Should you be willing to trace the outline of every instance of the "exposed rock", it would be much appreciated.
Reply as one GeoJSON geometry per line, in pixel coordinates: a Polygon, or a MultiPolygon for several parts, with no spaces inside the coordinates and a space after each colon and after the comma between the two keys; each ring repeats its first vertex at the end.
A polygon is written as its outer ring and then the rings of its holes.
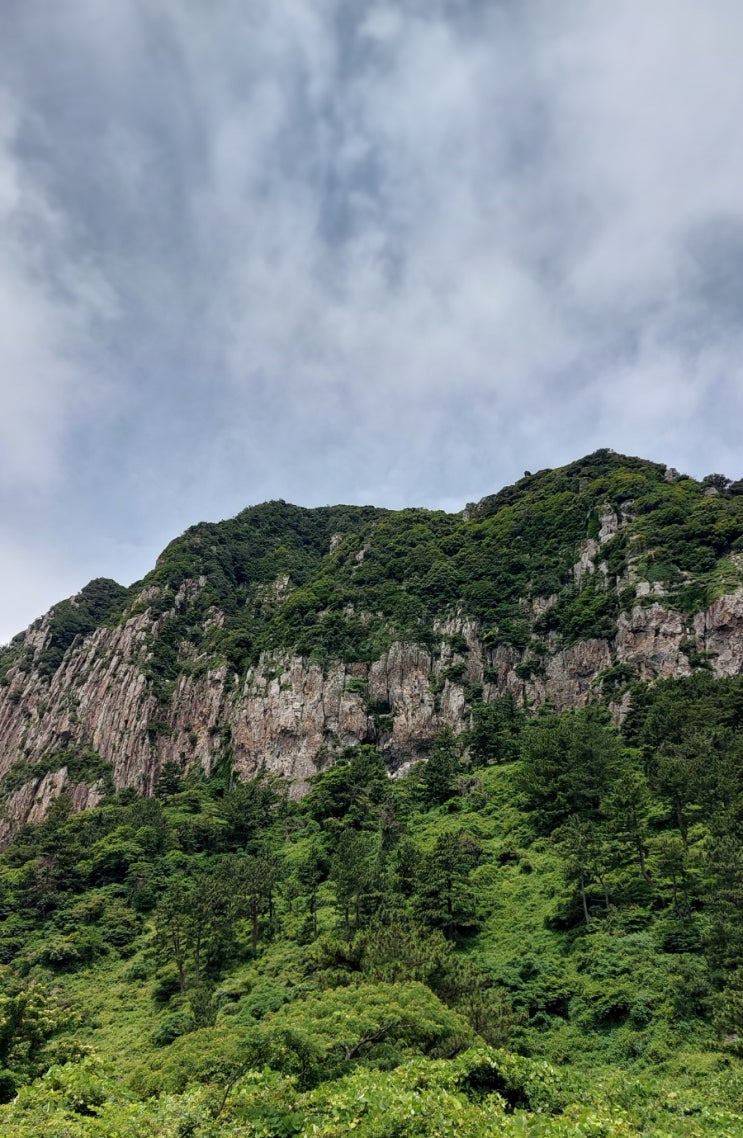
{"type": "MultiPolygon", "coordinates": [[[[627,663],[642,680],[688,675],[691,669],[685,646],[707,655],[715,675],[730,676],[743,670],[743,588],[739,588],[691,620],[657,602],[619,616],[614,641],[594,639],[547,652],[538,668],[544,672],[524,681],[515,668],[535,655],[529,647],[522,653],[505,644],[484,648],[475,623],[456,616],[435,625],[440,642],[434,651],[415,644],[397,643],[371,664],[334,662],[325,668],[293,655],[266,654],[239,682],[226,665],[179,676],[170,699],[160,704],[142,670],[159,624],[151,609],[142,610],[143,597],[137,612],[120,627],[101,628],[69,649],[57,672],[48,678],[32,670],[10,669],[8,685],[0,690],[0,779],[20,757],[31,763],[77,744],[93,747],[112,767],[114,785],[152,794],[162,765],[170,760],[185,768],[198,763],[207,773],[227,758],[244,778],[263,768],[288,776],[300,794],[313,774],[346,746],[373,740],[387,756],[391,769],[404,769],[427,753],[443,724],[460,733],[469,723],[469,699],[479,686],[486,701],[508,690],[532,707],[549,700],[558,710],[583,706],[599,695],[601,674],[615,663],[627,663]]],[[[68,790],[77,809],[99,800],[102,788],[70,783],[66,767],[58,770],[30,782],[9,798],[0,837],[7,837],[11,825],[43,817],[55,797],[68,790]]],[[[25,644],[36,652],[43,650],[47,634],[43,620],[28,632],[25,644]]],[[[533,599],[526,611],[537,617],[555,602],[552,597],[533,599]]],[[[174,604],[182,603],[204,585],[198,580],[179,592],[174,604]]],[[[627,712],[626,698],[612,708],[617,721],[627,712]]]]}
{"type": "Polygon", "coordinates": [[[288,657],[267,671],[264,662],[249,672],[242,689],[227,701],[222,719],[231,729],[236,769],[244,776],[249,777],[264,768],[289,777],[301,788],[322,764],[324,758],[342,747],[364,740],[369,734],[369,720],[360,696],[346,690],[346,670],[340,662],[325,670],[298,657],[288,657]]]}
{"type": "Polygon", "coordinates": [[[46,816],[52,803],[64,792],[68,794],[73,811],[79,811],[93,807],[99,803],[103,796],[103,789],[100,783],[96,783],[92,786],[71,782],[65,766],[56,771],[49,772],[40,779],[28,782],[10,797],[5,810],[6,817],[0,817],[0,845],[12,835],[19,821],[34,823],[42,821],[46,816]]]}
{"type": "Polygon", "coordinates": [[[611,701],[608,705],[612,723],[618,725],[622,723],[626,717],[630,709],[631,703],[631,694],[630,690],[626,690],[619,701],[611,701]]]}
{"type": "Polygon", "coordinates": [[[697,614],[694,619],[694,630],[699,650],[708,653],[713,673],[719,677],[737,675],[743,671],[743,586],[731,594],[720,597],[705,612],[697,614]]]}
{"type": "Polygon", "coordinates": [[[535,620],[551,608],[557,603],[557,594],[552,594],[547,597],[534,597],[531,601],[531,608],[533,617],[535,620]]]}
{"type": "Polygon", "coordinates": [[[637,598],[650,595],[661,596],[665,595],[666,590],[661,582],[650,582],[643,580],[637,581],[635,590],[637,598]]]}
{"type": "Polygon", "coordinates": [[[598,675],[611,666],[612,660],[610,647],[608,641],[596,639],[578,643],[551,657],[546,664],[546,674],[544,678],[530,682],[525,689],[529,703],[538,704],[550,701],[558,711],[584,706],[588,703],[598,675]]]}
{"type": "Polygon", "coordinates": [[[598,542],[593,539],[589,538],[582,542],[579,552],[579,558],[573,567],[573,573],[575,582],[578,586],[586,576],[595,572],[594,559],[598,551],[598,542]]]}
{"type": "Polygon", "coordinates": [[[621,519],[613,508],[607,507],[599,517],[599,530],[596,538],[586,538],[579,547],[579,557],[573,568],[573,574],[575,582],[578,586],[588,574],[592,574],[598,569],[605,579],[609,571],[604,561],[597,566],[595,560],[600,548],[628,523],[630,515],[623,513],[621,519]]]}
{"type": "Polygon", "coordinates": [[[627,518],[620,519],[617,514],[613,509],[609,508],[600,516],[600,527],[598,535],[598,539],[599,545],[602,545],[617,533],[622,526],[627,524],[627,518]]]}
{"type": "Polygon", "coordinates": [[[688,660],[681,650],[681,643],[685,632],[683,620],[679,613],[665,609],[657,602],[647,607],[635,606],[629,615],[620,614],[615,645],[617,660],[632,665],[642,680],[688,675],[690,671],[688,660]]]}

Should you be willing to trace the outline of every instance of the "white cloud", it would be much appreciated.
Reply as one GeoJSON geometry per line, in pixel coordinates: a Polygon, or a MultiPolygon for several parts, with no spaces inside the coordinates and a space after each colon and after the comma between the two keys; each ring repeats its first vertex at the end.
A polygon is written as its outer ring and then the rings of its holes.
{"type": "Polygon", "coordinates": [[[66,430],[83,409],[89,412],[100,395],[85,364],[94,322],[106,317],[113,303],[109,288],[82,259],[67,256],[65,221],[30,178],[15,151],[21,114],[8,93],[0,91],[0,228],[4,236],[0,248],[0,390],[3,396],[0,418],[0,481],[4,486],[43,487],[59,476],[66,430]]]}
{"type": "Polygon", "coordinates": [[[232,0],[210,6],[165,0],[160,5],[105,5],[77,0],[40,23],[18,5],[4,71],[9,90],[0,138],[0,208],[6,239],[0,249],[1,476],[21,494],[46,486],[43,519],[51,517],[54,494],[70,503],[49,542],[79,543],[81,580],[96,573],[94,527],[110,545],[118,526],[141,548],[201,515],[220,516],[267,495],[312,501],[457,502],[491,491],[512,476],[609,445],[702,473],[715,466],[737,475],[734,425],[741,411],[740,343],[743,156],[736,142],[743,110],[743,73],[738,64],[743,12],[737,0],[680,0],[504,4],[283,0],[261,9],[232,0]]]}

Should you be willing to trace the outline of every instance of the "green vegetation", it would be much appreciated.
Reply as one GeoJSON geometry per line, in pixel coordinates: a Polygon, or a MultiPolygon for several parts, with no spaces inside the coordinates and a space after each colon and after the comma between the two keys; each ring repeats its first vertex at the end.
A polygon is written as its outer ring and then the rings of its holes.
{"type": "Polygon", "coordinates": [[[688,679],[634,688],[632,709],[619,732],[600,709],[528,719],[511,698],[474,706],[470,729],[462,738],[442,731],[429,763],[394,781],[373,746],[355,747],[317,778],[301,803],[273,776],[234,786],[165,768],[151,800],[123,790],[80,816],[61,798],[43,825],[23,828],[0,858],[0,1134],[35,1135],[340,1136],[353,1131],[373,1138],[414,1135],[515,1136],[743,1136],[743,923],[743,864],[738,841],[743,813],[743,679],[716,681],[702,671],[688,679]]]}
{"type": "MultiPolygon", "coordinates": [[[[663,466],[601,451],[569,466],[530,475],[460,515],[424,510],[387,511],[363,507],[338,507],[308,510],[275,501],[247,510],[231,521],[195,526],[167,548],[144,584],[160,587],[157,600],[140,601],[160,618],[145,667],[156,692],[166,700],[178,675],[226,661],[238,674],[256,664],[262,652],[293,651],[323,664],[333,658],[355,663],[374,660],[397,638],[431,647],[441,640],[436,621],[455,612],[479,621],[486,647],[509,645],[520,652],[533,643],[532,633],[549,638],[552,649],[589,637],[613,637],[619,612],[636,601],[633,580],[644,580],[663,590],[669,604],[691,614],[743,581],[743,496],[723,478],[699,483],[686,477],[667,481],[663,466]],[[602,543],[600,558],[605,567],[576,583],[573,571],[581,541],[600,537],[602,517],[614,515],[618,529],[602,543]],[[556,600],[534,623],[528,615],[529,600],[552,597],[556,600]],[[222,625],[209,620],[216,609],[226,615],[222,625]]],[[[535,654],[519,665],[524,679],[544,673],[544,661],[535,654]]],[[[456,659],[451,668],[465,670],[456,659]]]]}
{"type": "Polygon", "coordinates": [[[43,650],[35,655],[24,644],[23,633],[15,637],[10,644],[0,650],[0,683],[6,683],[8,670],[12,667],[20,665],[23,670],[28,670],[32,663],[37,672],[43,676],[49,677],[58,669],[66,652],[78,638],[82,639],[99,627],[116,619],[124,610],[130,591],[110,579],[98,578],[88,583],[76,597],[61,602],[52,608],[48,616],[48,636],[43,650]]]}
{"type": "Polygon", "coordinates": [[[84,783],[90,787],[101,780],[106,791],[112,793],[114,788],[111,765],[92,748],[70,744],[66,749],[50,753],[32,763],[23,758],[16,761],[7,772],[0,784],[0,799],[5,800],[18,790],[31,781],[39,781],[48,774],[66,768],[70,781],[74,783],[84,783]]]}
{"type": "MultiPolygon", "coordinates": [[[[468,641],[442,622],[450,615],[477,620],[486,653],[504,646],[517,653],[516,674],[525,682],[545,675],[550,654],[578,640],[613,637],[620,612],[659,598],[688,617],[743,582],[743,486],[715,473],[699,483],[647,462],[601,451],[567,467],[531,475],[460,514],[344,506],[310,510],[272,501],[228,521],[195,526],[169,546],[142,585],[130,590],[100,579],[49,613],[45,645],[34,650],[18,637],[0,653],[0,680],[16,699],[24,672],[51,679],[80,638],[143,611],[152,617],[139,662],[159,703],[145,728],[152,744],[170,727],[167,705],[179,677],[227,663],[234,680],[262,659],[266,675],[282,652],[296,652],[318,664],[372,662],[396,639],[446,650],[441,677],[464,685],[468,730],[440,732],[427,762],[392,780],[375,745],[348,748],[297,803],[277,777],[235,783],[229,743],[211,780],[172,761],[162,767],[152,799],[113,789],[109,765],[90,747],[73,744],[10,767],[1,796],[64,766],[72,782],[101,783],[106,797],[96,809],[77,815],[63,794],[40,826],[23,826],[0,857],[0,1134],[28,1137],[339,1138],[353,1132],[372,1138],[443,1135],[471,1138],[743,1137],[743,678],[713,680],[708,657],[691,637],[682,643],[694,675],[644,688],[629,665],[615,662],[601,674],[593,707],[559,716],[545,706],[531,718],[511,695],[484,703],[485,686],[467,681],[468,641]],[[632,705],[621,727],[612,726],[606,706],[629,691],[632,705]],[[575,573],[580,554],[592,555],[594,568],[575,573]]],[[[378,742],[393,728],[393,707],[372,699],[362,666],[344,682],[365,704],[378,742]]],[[[498,658],[487,656],[483,685],[497,681],[498,658]]]]}
{"type": "Polygon", "coordinates": [[[121,612],[128,596],[128,590],[111,580],[100,578],[90,582],[74,599],[61,602],[52,609],[50,616],[50,631],[47,644],[35,662],[36,669],[44,675],[51,675],[58,667],[66,651],[78,637],[82,638],[121,612]]]}
{"type": "MultiPolygon", "coordinates": [[[[434,648],[442,639],[437,622],[455,613],[478,620],[486,649],[504,645],[530,653],[517,667],[523,680],[544,674],[544,653],[590,637],[612,638],[620,611],[638,602],[634,582],[645,581],[684,614],[692,614],[743,582],[743,497],[739,485],[715,474],[700,482],[684,477],[666,478],[663,466],[603,450],[566,467],[533,473],[458,515],[420,509],[392,511],[370,507],[341,506],[307,510],[278,500],[248,509],[229,521],[197,524],[168,546],[141,585],[126,591],[112,581],[92,581],[77,597],[52,609],[48,642],[36,655],[18,639],[0,652],[0,683],[13,666],[51,676],[74,641],[102,625],[147,609],[156,621],[140,663],[157,697],[166,704],[181,673],[198,674],[225,662],[239,676],[266,654],[293,651],[323,665],[332,659],[368,663],[399,639],[434,648]],[[573,569],[582,542],[601,538],[600,568],[576,581],[573,569]],[[530,614],[530,601],[554,599],[535,621],[530,614]],[[602,520],[614,519],[604,534],[602,520]]],[[[451,679],[464,672],[463,661],[453,659],[451,679]]],[[[705,660],[694,656],[693,666],[705,667],[705,660]]],[[[653,591],[638,603],[652,603],[653,591]]]]}

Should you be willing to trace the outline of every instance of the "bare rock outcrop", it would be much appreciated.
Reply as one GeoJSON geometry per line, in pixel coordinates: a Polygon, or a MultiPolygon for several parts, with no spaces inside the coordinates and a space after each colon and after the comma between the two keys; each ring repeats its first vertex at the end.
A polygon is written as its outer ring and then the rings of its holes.
{"type": "Polygon", "coordinates": [[[620,614],[617,624],[616,653],[618,660],[633,667],[640,679],[647,680],[687,675],[691,671],[688,660],[681,650],[681,644],[685,633],[684,622],[681,614],[665,608],[655,601],[648,607],[635,606],[629,614],[620,614]]]}
{"type": "MultiPolygon", "coordinates": [[[[619,616],[614,639],[591,639],[564,647],[542,644],[538,667],[524,679],[532,653],[504,645],[484,646],[476,623],[455,616],[436,625],[436,650],[409,643],[395,643],[373,663],[319,665],[294,655],[267,654],[240,679],[225,664],[208,670],[195,666],[179,676],[167,698],[158,698],[144,671],[158,624],[152,609],[139,610],[120,626],[101,628],[70,648],[54,674],[48,677],[32,667],[10,669],[6,686],[0,688],[0,781],[20,759],[31,767],[43,759],[39,775],[6,798],[1,838],[20,822],[43,818],[55,797],[65,790],[78,810],[98,802],[103,788],[70,779],[64,753],[73,747],[90,747],[110,765],[113,784],[152,794],[162,765],[172,761],[184,769],[198,763],[207,773],[226,760],[245,778],[264,768],[286,776],[300,793],[312,775],[346,746],[368,741],[381,747],[393,769],[404,769],[426,753],[444,724],[460,733],[468,724],[472,698],[491,700],[508,690],[531,708],[548,701],[558,710],[583,706],[600,693],[602,675],[619,662],[645,681],[691,673],[690,651],[707,660],[716,676],[731,676],[743,671],[743,587],[719,599],[692,620],[654,600],[619,616]],[[59,768],[49,770],[50,757],[59,757],[59,768]]],[[[27,634],[26,645],[32,655],[44,650],[46,633],[43,622],[27,634]]],[[[554,602],[532,603],[535,616],[554,602]]],[[[625,703],[618,703],[618,716],[626,712],[625,703]]]]}
{"type": "Polygon", "coordinates": [[[743,587],[733,593],[719,598],[704,612],[697,614],[694,619],[694,632],[698,648],[707,655],[714,674],[721,677],[739,674],[743,669],[743,587]]]}

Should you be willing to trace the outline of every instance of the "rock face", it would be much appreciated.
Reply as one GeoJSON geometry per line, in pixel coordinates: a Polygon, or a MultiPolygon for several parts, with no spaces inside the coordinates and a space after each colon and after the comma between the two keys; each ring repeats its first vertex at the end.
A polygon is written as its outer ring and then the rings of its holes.
{"type": "MultiPolygon", "coordinates": [[[[371,664],[332,663],[323,668],[298,656],[267,654],[240,679],[225,666],[180,675],[168,700],[160,703],[142,671],[159,622],[149,607],[117,627],[102,627],[71,647],[51,678],[31,669],[12,668],[0,693],[0,781],[21,760],[27,766],[39,763],[39,773],[6,797],[0,839],[22,822],[40,820],[63,789],[78,810],[95,804],[103,793],[100,781],[90,783],[71,777],[65,755],[78,747],[90,747],[109,764],[114,785],[152,794],[161,766],[172,761],[184,769],[199,763],[207,773],[227,761],[245,778],[264,768],[289,777],[299,795],[312,775],[347,745],[374,741],[388,757],[391,770],[401,770],[428,753],[433,739],[444,724],[459,732],[467,726],[471,699],[491,700],[507,690],[532,708],[548,701],[558,710],[583,706],[600,695],[603,672],[621,663],[643,680],[686,675],[691,671],[690,653],[706,661],[716,676],[731,676],[743,671],[743,590],[722,597],[691,620],[657,602],[639,604],[618,618],[614,639],[590,639],[562,649],[548,643],[536,672],[529,672],[530,654],[504,646],[484,647],[476,623],[457,618],[436,625],[439,646],[432,651],[415,644],[396,643],[371,664]]],[[[43,622],[27,634],[26,644],[35,654],[44,650],[48,631],[43,622]]],[[[545,612],[555,598],[538,598],[531,603],[533,616],[545,612]]]]}
{"type": "Polygon", "coordinates": [[[741,661],[743,657],[743,590],[739,589],[735,593],[719,598],[704,612],[696,615],[694,619],[694,634],[701,651],[708,653],[713,673],[718,676],[726,676],[738,674],[741,670],[741,661]]]}
{"type": "Polygon", "coordinates": [[[686,675],[691,671],[686,656],[682,653],[681,644],[684,637],[684,624],[680,613],[666,610],[657,602],[646,608],[635,607],[629,614],[620,614],[616,642],[616,653],[618,661],[634,666],[640,679],[647,680],[686,675]]]}

